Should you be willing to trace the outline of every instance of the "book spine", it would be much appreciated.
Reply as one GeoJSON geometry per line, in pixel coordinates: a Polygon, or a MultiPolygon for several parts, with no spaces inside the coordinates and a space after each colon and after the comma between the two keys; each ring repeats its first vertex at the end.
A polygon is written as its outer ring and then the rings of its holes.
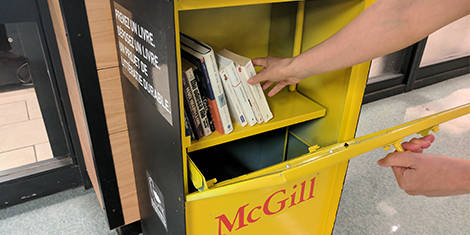
{"type": "Polygon", "coordinates": [[[210,79],[210,77],[205,59],[202,59],[201,62],[204,74],[205,74],[205,82],[207,87],[206,94],[208,94],[208,100],[209,106],[216,131],[220,133],[221,135],[225,134],[219,110],[219,105],[217,105],[217,94],[215,90],[214,89],[215,85],[212,85],[212,80],[214,79],[210,79]]]}
{"type": "MultiPolygon", "coordinates": [[[[253,95],[256,100],[257,103],[264,122],[267,122],[274,117],[269,107],[269,105],[267,101],[261,86],[258,82],[257,84],[251,85],[250,86],[252,89],[253,95]]],[[[253,65],[251,61],[250,61],[244,66],[247,73],[248,79],[256,75],[256,72],[253,65]]]]}
{"type": "Polygon", "coordinates": [[[203,80],[201,73],[200,75],[199,68],[198,70],[197,68],[193,70],[193,73],[197,82],[197,86],[204,106],[204,111],[208,120],[211,131],[214,132],[215,130],[215,128],[211,113],[209,106],[208,99],[206,93],[204,88],[203,90],[203,84],[202,86],[203,80]]]}
{"type": "Polygon", "coordinates": [[[217,66],[214,52],[210,51],[208,54],[204,55],[205,61],[204,61],[208,72],[208,76],[210,80],[214,94],[217,106],[219,113],[220,120],[222,124],[223,132],[219,134],[227,134],[233,131],[233,126],[231,121],[230,114],[228,109],[226,100],[219,74],[218,66],[217,66]]]}
{"type": "Polygon", "coordinates": [[[229,76],[228,76],[235,95],[236,96],[243,113],[248,124],[248,125],[252,126],[256,124],[257,120],[254,113],[247,96],[247,94],[244,88],[236,69],[235,65],[232,62],[232,65],[227,67],[227,72],[229,76]]]}
{"type": "Polygon", "coordinates": [[[212,84],[211,83],[204,58],[199,59],[194,56],[188,52],[182,49],[182,56],[197,67],[201,76],[201,85],[206,95],[208,104],[213,122],[216,131],[220,133],[220,134],[224,134],[223,127],[219,112],[214,93],[212,84]]]}
{"type": "Polygon", "coordinates": [[[220,76],[222,81],[228,104],[229,111],[233,121],[234,121],[238,124],[243,127],[247,124],[247,122],[234,91],[226,68],[222,68],[221,70],[220,68],[220,76]]]}
{"type": "Polygon", "coordinates": [[[183,73],[182,78],[183,76],[183,86],[184,106],[188,113],[188,118],[192,127],[194,135],[196,139],[199,139],[204,136],[204,132],[203,130],[201,121],[198,113],[197,110],[196,104],[192,95],[191,89],[190,89],[186,75],[183,73]]]}
{"type": "Polygon", "coordinates": [[[188,84],[192,92],[197,108],[198,113],[201,119],[202,124],[205,136],[207,136],[211,134],[212,133],[206,111],[203,103],[202,98],[197,85],[197,82],[192,69],[188,69],[190,70],[186,71],[186,75],[188,80],[188,84]]]}
{"type": "Polygon", "coordinates": [[[241,80],[246,92],[251,106],[256,118],[257,122],[258,123],[262,123],[263,119],[257,103],[255,98],[254,97],[251,85],[247,83],[248,78],[249,80],[246,70],[243,66],[237,64],[237,70],[241,80]]]}
{"type": "Polygon", "coordinates": [[[194,141],[195,137],[193,133],[192,128],[190,123],[189,118],[187,114],[186,110],[184,110],[185,127],[185,135],[186,137],[190,136],[192,141],[193,139],[194,141]]]}

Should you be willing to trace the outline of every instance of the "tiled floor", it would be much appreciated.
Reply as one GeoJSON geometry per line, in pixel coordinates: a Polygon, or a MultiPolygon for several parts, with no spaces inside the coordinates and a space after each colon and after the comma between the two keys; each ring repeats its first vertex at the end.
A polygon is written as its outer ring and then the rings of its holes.
{"type": "MultiPolygon", "coordinates": [[[[375,163],[387,153],[382,149],[376,149],[366,154],[353,158],[350,162],[334,229],[333,235],[394,234],[425,235],[457,235],[470,234],[470,195],[434,198],[407,195],[397,186],[393,173],[389,168],[381,168],[375,163]]],[[[40,234],[85,234],[96,235],[117,233],[107,228],[106,219],[93,190],[84,191],[82,187],[8,208],[0,211],[0,234],[40,234]]],[[[470,102],[470,74],[414,91],[364,105],[359,120],[357,135],[360,136],[397,125],[462,103],[470,102]]],[[[462,158],[470,159],[470,114],[440,125],[440,131],[435,134],[436,140],[427,152],[462,158]]]]}
{"type": "Polygon", "coordinates": [[[5,92],[0,93],[0,171],[33,163],[53,157],[40,109],[33,87],[27,89],[23,89],[5,92]]]}
{"type": "Polygon", "coordinates": [[[82,188],[78,188],[60,193],[21,204],[4,210],[0,210],[0,234],[5,235],[100,235],[117,235],[116,231],[109,229],[105,215],[93,190],[94,189],[86,190],[82,188]]]}
{"type": "MultiPolygon", "coordinates": [[[[409,196],[398,187],[393,173],[390,168],[379,167],[376,162],[388,153],[382,149],[377,149],[352,159],[349,165],[333,235],[366,234],[390,234],[457,235],[470,234],[470,195],[430,198],[422,196],[409,196]]],[[[470,75],[466,75],[400,95],[370,103],[363,106],[356,135],[361,136],[381,130],[466,103],[470,103],[470,75]]],[[[426,152],[470,160],[470,114],[457,119],[441,124],[438,132],[434,134],[436,139],[430,148],[426,152]]]]}

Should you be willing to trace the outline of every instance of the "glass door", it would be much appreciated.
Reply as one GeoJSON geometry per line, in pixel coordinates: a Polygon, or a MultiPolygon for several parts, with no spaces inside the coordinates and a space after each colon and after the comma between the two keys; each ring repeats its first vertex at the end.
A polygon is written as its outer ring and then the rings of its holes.
{"type": "Polygon", "coordinates": [[[73,124],[73,119],[68,98],[52,26],[46,1],[22,0],[20,1],[3,1],[0,10],[0,184],[0,208],[2,208],[77,186],[83,185],[82,175],[79,168],[81,153],[77,140],[73,124]]]}
{"type": "Polygon", "coordinates": [[[396,52],[377,58],[372,61],[370,72],[363,103],[370,102],[430,85],[455,77],[470,73],[470,29],[468,26],[470,22],[470,16],[466,16],[438,30],[419,42],[411,46],[396,52]]]}

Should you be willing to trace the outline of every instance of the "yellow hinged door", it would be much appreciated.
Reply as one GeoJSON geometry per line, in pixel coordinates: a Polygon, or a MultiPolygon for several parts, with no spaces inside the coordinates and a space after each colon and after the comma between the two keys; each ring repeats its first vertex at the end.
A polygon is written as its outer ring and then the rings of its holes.
{"type": "Polygon", "coordinates": [[[258,171],[216,184],[212,182],[208,184],[200,172],[195,172],[197,168],[194,163],[190,164],[200,191],[187,195],[186,209],[187,229],[188,235],[259,234],[322,234],[331,232],[334,220],[336,208],[331,208],[331,201],[337,189],[342,187],[343,181],[337,181],[335,176],[344,161],[379,147],[388,147],[392,145],[399,151],[401,138],[417,133],[424,135],[428,135],[430,131],[437,131],[439,124],[470,113],[470,104],[462,106],[368,135],[322,148],[311,147],[309,153],[299,157],[258,171]]]}

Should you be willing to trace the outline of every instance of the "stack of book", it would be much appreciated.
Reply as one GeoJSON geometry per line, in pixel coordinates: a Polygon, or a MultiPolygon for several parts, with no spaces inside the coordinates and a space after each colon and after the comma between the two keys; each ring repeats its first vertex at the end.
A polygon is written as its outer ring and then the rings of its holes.
{"type": "Polygon", "coordinates": [[[273,116],[263,92],[260,84],[252,85],[248,84],[247,80],[256,74],[254,67],[250,59],[225,49],[216,54],[212,48],[204,43],[199,41],[182,33],[180,38],[181,42],[182,68],[184,104],[187,133],[191,134],[192,138],[197,139],[207,136],[216,131],[222,134],[228,134],[233,131],[233,126],[232,121],[243,127],[247,125],[252,126],[258,123],[268,122],[273,116]]]}

